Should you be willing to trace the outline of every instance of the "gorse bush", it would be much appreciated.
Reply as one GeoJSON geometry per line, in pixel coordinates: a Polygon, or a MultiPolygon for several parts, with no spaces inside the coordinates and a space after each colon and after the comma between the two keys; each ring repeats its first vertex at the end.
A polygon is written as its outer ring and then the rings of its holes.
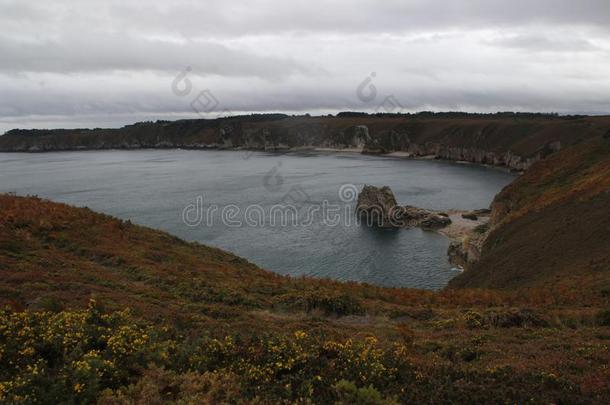
{"type": "Polygon", "coordinates": [[[163,403],[198,404],[240,404],[246,402],[241,393],[239,384],[236,375],[226,371],[208,372],[201,374],[193,372],[178,373],[160,368],[153,366],[144,371],[143,376],[134,384],[115,391],[108,389],[103,391],[98,402],[101,405],[164,404],[163,403]]]}
{"type": "MultiPolygon", "coordinates": [[[[445,360],[418,365],[412,360],[411,345],[394,342],[379,343],[374,336],[339,341],[300,331],[287,334],[265,334],[245,338],[239,334],[215,339],[202,331],[198,336],[184,337],[175,329],[136,320],[128,310],[103,315],[93,302],[86,311],[22,312],[0,311],[0,403],[22,404],[45,403],[157,404],[162,403],[192,404],[243,403],[295,403],[384,404],[412,402],[467,402],[474,397],[483,402],[552,402],[559,398],[572,402],[583,401],[578,387],[552,373],[521,373],[509,367],[477,369],[466,365],[476,363],[478,356],[477,350],[450,346],[438,352],[445,360]]],[[[483,318],[469,314],[475,323],[483,318]]]]}
{"type": "Polygon", "coordinates": [[[344,380],[366,389],[353,395],[375,397],[376,388],[383,387],[384,391],[399,395],[403,384],[413,378],[413,369],[404,346],[397,344],[389,348],[380,349],[375,338],[338,342],[310,336],[302,331],[290,335],[268,336],[241,340],[238,336],[219,339],[201,337],[190,339],[182,338],[173,330],[134,320],[129,311],[101,314],[93,301],[86,311],[40,312],[0,312],[0,403],[94,403],[99,400],[106,403],[153,402],[160,401],[235,402],[237,398],[271,401],[281,398],[296,402],[314,398],[323,402],[334,402],[340,398],[335,384],[344,380]]]}
{"type": "MultiPolygon", "coordinates": [[[[475,397],[484,402],[554,401],[559,397],[576,403],[583,399],[577,386],[552,374],[521,373],[509,367],[480,369],[466,365],[475,364],[479,356],[479,349],[449,345],[438,351],[441,362],[414,363],[412,334],[405,325],[402,338],[382,344],[373,336],[342,340],[331,339],[323,335],[298,331],[287,334],[268,333],[214,337],[206,331],[180,330],[139,320],[127,310],[105,314],[92,301],[87,310],[52,312],[24,312],[0,311],[0,403],[101,403],[105,404],[160,403],[344,403],[369,404],[403,402],[465,402],[475,397]]],[[[470,310],[463,315],[467,328],[491,328],[487,316],[470,310]]],[[[514,311],[507,311],[512,316],[499,318],[503,327],[514,325],[514,311]]]]}
{"type": "Polygon", "coordinates": [[[93,301],[87,311],[50,313],[46,312],[17,312],[1,311],[0,316],[0,400],[14,403],[53,402],[71,399],[78,402],[94,402],[100,390],[107,387],[117,387],[126,383],[148,363],[161,363],[168,358],[175,342],[159,338],[158,331],[151,326],[135,322],[128,311],[117,312],[109,315],[101,315],[93,301]]]}
{"type": "Polygon", "coordinates": [[[398,403],[390,400],[384,400],[379,392],[375,388],[371,386],[359,388],[353,383],[345,380],[340,380],[334,387],[340,400],[335,403],[338,405],[379,405],[383,404],[388,405],[398,403]]]}

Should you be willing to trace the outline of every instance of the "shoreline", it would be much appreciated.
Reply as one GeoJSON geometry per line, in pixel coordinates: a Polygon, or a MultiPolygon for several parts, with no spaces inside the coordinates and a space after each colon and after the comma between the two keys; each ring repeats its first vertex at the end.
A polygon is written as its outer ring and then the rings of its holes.
{"type": "MultiPolygon", "coordinates": [[[[416,155],[409,152],[401,151],[397,151],[386,153],[367,153],[362,148],[292,148],[285,150],[278,150],[277,153],[303,152],[308,151],[312,152],[331,153],[340,153],[359,154],[367,156],[375,156],[387,158],[412,160],[435,161],[447,162],[462,165],[469,165],[499,170],[517,176],[521,175],[524,171],[519,171],[511,169],[504,165],[496,165],[472,162],[464,160],[456,160],[441,158],[431,154],[429,155],[416,155]]],[[[237,150],[247,150],[245,149],[234,149],[237,150]]],[[[465,210],[462,212],[470,212],[465,210]]]]}
{"type": "Polygon", "coordinates": [[[15,154],[38,154],[68,152],[86,152],[109,151],[168,150],[216,151],[251,152],[258,152],[272,154],[282,154],[304,152],[324,153],[333,154],[356,154],[368,156],[375,156],[387,158],[421,160],[428,161],[433,160],[464,165],[471,165],[499,170],[520,176],[524,171],[515,170],[510,168],[505,165],[497,165],[460,160],[442,158],[432,154],[428,155],[416,155],[409,152],[401,151],[397,151],[386,153],[366,153],[363,148],[339,148],[311,147],[307,146],[299,147],[267,149],[231,148],[224,148],[216,146],[202,147],[173,146],[169,147],[152,147],[100,148],[78,148],[80,147],[61,149],[29,150],[0,150],[0,153],[15,154]]]}
{"type": "MultiPolygon", "coordinates": [[[[400,151],[382,154],[371,154],[363,153],[363,148],[313,148],[307,147],[267,150],[263,150],[239,148],[187,148],[177,147],[157,148],[153,147],[149,148],[137,148],[79,149],[32,151],[20,152],[14,151],[8,152],[0,151],[0,153],[25,153],[29,154],[55,152],[94,152],[105,151],[109,152],[118,151],[175,150],[218,151],[247,152],[259,152],[271,155],[276,154],[286,154],[304,152],[317,153],[333,155],[344,154],[376,156],[386,158],[429,161],[438,160],[447,163],[478,166],[499,170],[508,173],[517,174],[505,166],[497,166],[472,162],[461,161],[439,158],[433,155],[418,156],[408,152],[400,151]]],[[[464,244],[477,226],[489,223],[489,215],[480,215],[477,220],[463,218],[462,214],[470,213],[477,208],[471,210],[464,210],[452,209],[444,211],[451,220],[451,224],[439,229],[430,230],[448,239],[451,244],[464,244]]],[[[451,261],[450,248],[446,252],[449,264],[464,272],[464,267],[451,261]]]]}
{"type": "Polygon", "coordinates": [[[448,238],[449,240],[457,242],[463,242],[464,239],[471,234],[474,229],[479,226],[488,224],[490,219],[489,215],[481,215],[475,220],[463,218],[461,214],[466,214],[473,211],[461,210],[449,210],[448,215],[451,220],[451,224],[443,228],[436,230],[436,232],[448,238]]]}
{"type": "Polygon", "coordinates": [[[447,252],[447,258],[449,263],[461,272],[465,271],[467,265],[477,261],[480,256],[482,244],[483,244],[488,235],[488,230],[491,218],[490,213],[480,214],[476,214],[475,211],[452,210],[448,212],[451,224],[444,228],[436,230],[437,233],[447,238],[450,242],[447,252]],[[472,219],[464,218],[461,214],[475,214],[477,219],[472,219]]]}

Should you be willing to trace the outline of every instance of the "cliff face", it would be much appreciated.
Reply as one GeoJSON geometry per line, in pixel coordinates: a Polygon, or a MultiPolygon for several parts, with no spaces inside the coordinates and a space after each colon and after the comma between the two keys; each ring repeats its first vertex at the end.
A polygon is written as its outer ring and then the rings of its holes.
{"type": "Polygon", "coordinates": [[[511,288],[524,286],[569,285],[576,277],[581,288],[601,289],[610,285],[610,138],[598,137],[570,147],[534,165],[520,177],[504,189],[494,200],[492,207],[491,229],[482,246],[480,260],[470,264],[465,272],[451,281],[450,287],[511,288]]]}
{"type": "Polygon", "coordinates": [[[366,153],[380,153],[403,152],[413,156],[430,156],[435,158],[503,166],[519,171],[525,170],[535,162],[564,147],[579,141],[604,134],[610,130],[610,117],[592,117],[512,116],[496,115],[488,116],[400,115],[382,116],[358,115],[315,117],[302,116],[294,117],[278,114],[235,117],[210,120],[192,120],[145,122],[114,129],[36,130],[13,130],[0,137],[0,151],[34,152],[64,150],[164,148],[286,150],[313,148],[356,149],[366,153]]]}

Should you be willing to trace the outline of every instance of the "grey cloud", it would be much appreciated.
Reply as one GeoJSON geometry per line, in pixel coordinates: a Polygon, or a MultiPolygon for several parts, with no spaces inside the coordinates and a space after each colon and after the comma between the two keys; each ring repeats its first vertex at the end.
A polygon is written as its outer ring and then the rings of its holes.
{"type": "Polygon", "coordinates": [[[214,74],[228,76],[253,76],[274,79],[297,72],[305,72],[307,68],[288,58],[268,57],[253,54],[249,52],[233,50],[223,45],[209,42],[189,41],[185,43],[173,43],[166,41],[135,38],[129,35],[86,35],[59,40],[33,41],[13,40],[5,36],[0,36],[0,50],[3,56],[0,60],[0,71],[11,72],[54,72],[69,73],[89,71],[96,72],[107,70],[154,70],[174,72],[190,64],[196,74],[214,74]]]}
{"type": "Polygon", "coordinates": [[[533,51],[554,52],[585,52],[602,50],[586,39],[572,36],[568,36],[565,38],[555,38],[542,34],[528,33],[530,34],[513,35],[506,37],[499,38],[486,41],[489,45],[518,49],[533,51]]]}
{"type": "Polygon", "coordinates": [[[36,85],[24,78],[6,87],[0,75],[0,87],[9,88],[0,99],[0,113],[8,117],[25,117],[29,115],[84,116],[134,115],[147,114],[151,115],[182,114],[197,116],[191,105],[201,90],[209,88],[220,103],[214,114],[226,109],[234,112],[344,110],[362,110],[375,111],[387,96],[394,96],[407,111],[430,109],[439,110],[494,111],[503,110],[573,112],[604,112],[610,107],[610,100],[606,95],[610,90],[610,83],[594,91],[587,85],[572,85],[562,89],[553,80],[545,81],[539,79],[537,84],[516,80],[496,83],[497,79],[478,80],[474,77],[460,77],[463,83],[440,81],[423,81],[417,76],[408,76],[413,79],[392,84],[374,81],[378,95],[372,102],[364,103],[355,96],[359,80],[340,82],[331,79],[321,82],[316,79],[296,79],[287,82],[269,83],[260,80],[255,83],[246,78],[230,79],[231,86],[224,85],[220,82],[210,83],[194,81],[193,91],[182,97],[172,94],[170,88],[173,76],[167,75],[156,81],[152,75],[142,81],[130,82],[129,78],[123,79],[96,76],[97,82],[114,84],[115,88],[102,92],[97,88],[89,88],[85,85],[91,82],[91,78],[85,75],[71,80],[46,78],[57,83],[51,86],[36,85]]]}
{"type": "Polygon", "coordinates": [[[67,1],[0,0],[0,125],[54,125],[89,122],[122,124],[145,117],[196,117],[189,104],[200,90],[210,89],[223,107],[235,112],[374,110],[385,96],[394,95],[409,110],[466,110],[470,111],[529,110],[568,112],[606,112],[610,110],[610,7],[607,0],[501,0],[350,0],[294,2],[275,0],[176,0],[172,1],[98,0],[67,1]],[[171,92],[172,79],[189,64],[194,92],[182,98],[171,92]],[[377,73],[374,83],[379,98],[364,104],[355,97],[356,86],[373,71],[377,73]]]}
{"type": "Polygon", "coordinates": [[[111,16],[127,24],[136,17],[141,28],[154,30],[163,25],[167,32],[191,36],[203,35],[226,36],[256,35],[292,32],[301,33],[358,33],[405,32],[426,30],[459,28],[478,29],[509,26],[514,27],[534,24],[595,26],[605,29],[610,18],[610,9],[607,0],[514,0],[509,2],[504,0],[479,0],[457,1],[433,0],[389,0],[381,2],[376,0],[352,0],[293,2],[267,0],[254,2],[243,0],[231,2],[209,1],[202,2],[182,1],[173,2],[172,6],[160,7],[158,2],[150,2],[144,10],[140,5],[127,2],[114,5],[108,9],[111,16]]]}
{"type": "Polygon", "coordinates": [[[526,26],[533,24],[595,26],[605,30],[610,19],[610,9],[607,0],[512,0],[479,0],[457,1],[433,0],[348,0],[296,2],[268,0],[203,1],[181,0],[168,1],[152,0],[146,2],[123,0],[98,1],[84,0],[78,2],[61,0],[35,6],[30,2],[3,0],[0,5],[5,10],[0,17],[4,27],[10,28],[25,20],[36,21],[42,29],[56,30],[53,24],[62,24],[62,30],[81,29],[92,29],[110,32],[119,30],[191,37],[205,36],[224,37],[294,33],[359,33],[404,32],[460,28],[477,29],[526,26]]]}

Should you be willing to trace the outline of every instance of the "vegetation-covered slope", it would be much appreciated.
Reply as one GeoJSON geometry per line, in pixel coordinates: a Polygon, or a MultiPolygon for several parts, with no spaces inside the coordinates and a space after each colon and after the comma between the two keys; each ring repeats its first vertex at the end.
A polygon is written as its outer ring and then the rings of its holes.
{"type": "Polygon", "coordinates": [[[487,115],[455,113],[386,114],[370,115],[359,113],[343,113],[336,116],[309,117],[274,114],[231,117],[210,120],[202,119],[171,121],[144,122],[113,129],[12,130],[0,137],[0,151],[35,151],[134,148],[236,148],[278,150],[294,148],[342,148],[360,149],[370,153],[407,152],[414,155],[428,155],[443,159],[460,160],[503,166],[522,171],[533,162],[558,149],[588,138],[602,135],[610,130],[610,117],[586,117],[582,116],[562,117],[538,114],[493,114],[487,115]]]}
{"type": "Polygon", "coordinates": [[[494,229],[486,240],[482,250],[481,260],[450,282],[455,287],[507,288],[541,286],[572,286],[577,285],[585,291],[606,288],[610,289],[610,137],[598,137],[557,153],[534,165],[499,194],[492,203],[494,229]]]}
{"type": "Polygon", "coordinates": [[[438,292],[386,288],[308,279],[291,279],[266,272],[229,253],[180,240],[169,235],[87,210],[37,199],[0,195],[0,301],[7,309],[0,313],[0,402],[55,402],[149,403],[173,401],[187,403],[310,401],[354,403],[409,402],[608,402],[610,322],[607,290],[536,288],[527,291],[449,290],[438,292]]]}

